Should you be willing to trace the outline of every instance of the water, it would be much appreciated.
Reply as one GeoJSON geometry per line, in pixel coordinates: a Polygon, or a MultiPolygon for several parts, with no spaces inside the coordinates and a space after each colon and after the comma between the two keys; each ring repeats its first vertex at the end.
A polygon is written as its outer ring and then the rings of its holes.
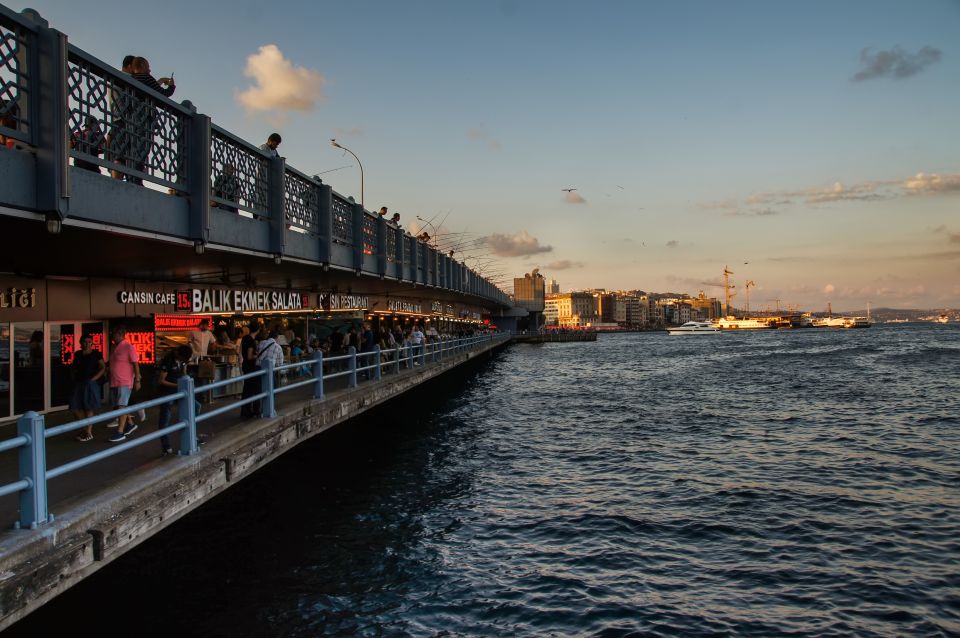
{"type": "Polygon", "coordinates": [[[674,337],[658,334],[605,335],[596,343],[514,346],[478,370],[370,414],[364,423],[320,437],[219,497],[14,628],[24,636],[63,627],[64,617],[83,635],[119,635],[155,627],[170,635],[237,636],[487,636],[656,635],[960,636],[960,326],[902,325],[854,331],[809,330],[674,337]]]}

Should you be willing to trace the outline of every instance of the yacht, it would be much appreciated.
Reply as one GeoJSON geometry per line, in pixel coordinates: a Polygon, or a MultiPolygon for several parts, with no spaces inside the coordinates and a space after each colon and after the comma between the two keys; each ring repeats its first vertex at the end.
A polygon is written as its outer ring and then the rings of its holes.
{"type": "Polygon", "coordinates": [[[768,329],[772,329],[776,328],[776,322],[766,318],[743,318],[725,317],[718,320],[718,328],[722,330],[745,330],[768,329]]]}
{"type": "Polygon", "coordinates": [[[719,333],[719,329],[716,325],[710,322],[705,322],[691,321],[677,327],[672,327],[668,329],[670,335],[695,334],[719,333]]]}

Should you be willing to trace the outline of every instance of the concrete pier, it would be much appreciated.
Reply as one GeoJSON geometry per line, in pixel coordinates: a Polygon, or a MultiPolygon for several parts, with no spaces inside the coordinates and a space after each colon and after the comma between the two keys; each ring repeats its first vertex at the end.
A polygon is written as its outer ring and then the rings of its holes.
{"type": "Polygon", "coordinates": [[[275,418],[240,421],[234,413],[211,420],[203,431],[211,434],[209,441],[193,456],[158,458],[115,472],[105,485],[103,474],[79,476],[52,497],[50,508],[55,520],[35,530],[10,530],[0,534],[0,630],[4,629],[204,503],[300,443],[450,371],[487,358],[510,342],[504,335],[469,352],[461,352],[432,363],[353,388],[330,391],[324,400],[311,399],[307,388],[284,399],[275,418]]]}

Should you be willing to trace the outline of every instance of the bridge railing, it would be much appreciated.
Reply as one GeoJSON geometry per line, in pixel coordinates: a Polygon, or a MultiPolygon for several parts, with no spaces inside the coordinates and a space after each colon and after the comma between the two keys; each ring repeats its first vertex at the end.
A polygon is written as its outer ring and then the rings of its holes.
{"type": "Polygon", "coordinates": [[[191,376],[180,377],[176,392],[139,403],[46,429],[44,415],[29,411],[17,420],[17,436],[0,442],[0,453],[15,450],[18,455],[18,480],[0,486],[0,496],[19,493],[20,517],[15,526],[34,529],[54,520],[48,508],[48,482],[53,479],[180,432],[180,455],[189,456],[199,452],[198,424],[243,406],[259,404],[262,417],[275,417],[277,395],[304,387],[312,387],[314,399],[325,400],[328,381],[346,376],[348,388],[357,388],[361,376],[372,383],[380,382],[383,374],[399,374],[401,365],[411,368],[496,342],[506,341],[511,337],[504,332],[414,345],[399,346],[384,352],[378,346],[371,351],[358,353],[351,347],[345,355],[326,357],[317,350],[312,358],[276,366],[269,360],[264,361],[261,369],[247,374],[197,386],[191,376]],[[137,436],[104,450],[80,457],[53,468],[47,468],[47,440],[151,408],[158,408],[172,415],[173,408],[177,409],[177,420],[164,428],[137,436]],[[202,412],[197,396],[248,380],[259,381],[260,391],[202,412]],[[280,383],[282,377],[292,377],[288,383],[280,383]]]}
{"type": "MultiPolygon", "coordinates": [[[[102,174],[102,168],[135,184],[145,184],[186,198],[190,221],[165,227],[200,246],[212,238],[230,245],[245,237],[250,243],[246,248],[282,257],[288,245],[296,249],[291,256],[315,260],[319,263],[436,286],[440,281],[434,249],[401,231],[403,258],[395,236],[388,236],[380,219],[340,194],[330,196],[321,182],[269,157],[256,146],[215,125],[189,102],[177,103],[70,43],[33,11],[17,13],[0,4],[0,134],[33,155],[34,163],[16,162],[19,171],[34,170],[37,188],[29,188],[27,178],[10,185],[10,198],[0,191],[0,203],[38,210],[57,223],[71,216],[71,207],[84,220],[124,224],[115,212],[97,212],[97,201],[87,201],[98,191],[85,179],[81,197],[71,187],[71,171],[86,169],[102,174]],[[270,230],[235,223],[224,215],[212,214],[210,208],[243,213],[270,223],[270,230]],[[306,247],[303,241],[285,241],[288,231],[319,238],[320,247],[306,247]]],[[[484,284],[453,288],[508,306],[507,295],[463,266],[464,281],[484,284]]]]}

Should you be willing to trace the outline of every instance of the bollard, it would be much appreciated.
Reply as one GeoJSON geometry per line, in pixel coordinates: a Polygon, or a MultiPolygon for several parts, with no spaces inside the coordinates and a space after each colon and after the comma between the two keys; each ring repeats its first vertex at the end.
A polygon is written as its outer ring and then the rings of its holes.
{"type": "Polygon", "coordinates": [[[313,354],[314,362],[312,366],[313,374],[315,378],[314,391],[314,398],[320,400],[324,400],[323,367],[323,354],[321,350],[317,349],[313,354]]]}
{"type": "Polygon", "coordinates": [[[349,364],[349,368],[350,374],[348,378],[348,387],[353,388],[357,387],[357,354],[356,350],[352,345],[348,349],[348,354],[350,355],[349,364]]]}
{"type": "Polygon", "coordinates": [[[30,481],[30,487],[20,492],[20,526],[35,529],[40,525],[49,522],[47,495],[45,445],[45,425],[43,416],[33,411],[28,411],[17,420],[17,434],[29,437],[29,443],[19,449],[18,455],[20,478],[30,481]]]}
{"type": "Polygon", "coordinates": [[[198,450],[197,440],[196,409],[196,398],[194,392],[194,381],[192,377],[185,375],[178,378],[178,391],[184,393],[184,397],[179,400],[178,406],[179,418],[187,425],[180,438],[180,454],[187,456],[196,454],[198,450]]]}
{"type": "Polygon", "coordinates": [[[263,360],[261,367],[264,372],[262,388],[266,395],[261,402],[261,413],[263,417],[272,418],[276,416],[275,406],[273,360],[269,357],[263,360]]]}
{"type": "Polygon", "coordinates": [[[395,343],[394,364],[394,373],[398,375],[400,371],[400,367],[401,349],[399,343],[395,343]]]}
{"type": "Polygon", "coordinates": [[[374,350],[374,362],[375,366],[374,371],[374,381],[380,381],[382,376],[381,369],[381,350],[379,345],[375,345],[374,350]]]}

